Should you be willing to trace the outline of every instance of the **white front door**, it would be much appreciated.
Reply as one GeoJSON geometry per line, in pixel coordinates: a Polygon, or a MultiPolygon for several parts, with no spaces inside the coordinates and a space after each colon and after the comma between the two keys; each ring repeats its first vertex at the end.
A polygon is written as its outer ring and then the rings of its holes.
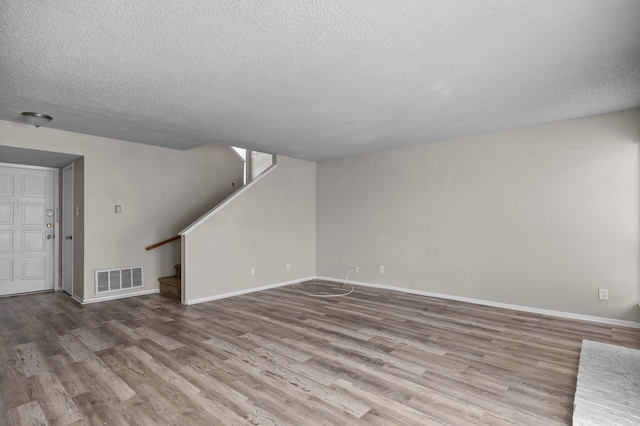
{"type": "Polygon", "coordinates": [[[62,290],[68,294],[73,296],[73,221],[74,217],[73,186],[74,172],[73,163],[63,168],[62,183],[62,206],[61,216],[62,230],[61,237],[63,238],[61,242],[62,246],[62,290]]]}
{"type": "Polygon", "coordinates": [[[3,165],[0,168],[0,295],[16,294],[35,291],[50,290],[54,288],[54,228],[55,224],[54,193],[55,173],[51,170],[28,167],[11,167],[3,165]]]}

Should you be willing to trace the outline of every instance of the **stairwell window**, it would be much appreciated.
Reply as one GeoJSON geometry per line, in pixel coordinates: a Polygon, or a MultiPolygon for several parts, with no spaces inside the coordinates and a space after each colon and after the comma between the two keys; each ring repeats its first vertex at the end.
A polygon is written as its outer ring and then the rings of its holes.
{"type": "Polygon", "coordinates": [[[245,185],[249,182],[257,177],[264,172],[275,163],[275,155],[232,146],[233,151],[243,160],[243,185],[245,185]]]}

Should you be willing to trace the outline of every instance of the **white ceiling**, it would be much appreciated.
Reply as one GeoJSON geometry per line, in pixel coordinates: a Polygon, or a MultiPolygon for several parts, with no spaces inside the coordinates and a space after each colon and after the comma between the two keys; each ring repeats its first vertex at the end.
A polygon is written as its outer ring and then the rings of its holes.
{"type": "Polygon", "coordinates": [[[19,122],[21,111],[39,111],[55,117],[48,127],[185,150],[211,142],[314,160],[324,159],[625,109],[640,105],[640,0],[427,1],[379,2],[368,0],[287,1],[192,0],[183,2],[148,0],[1,0],[0,9],[0,119],[19,122]]]}

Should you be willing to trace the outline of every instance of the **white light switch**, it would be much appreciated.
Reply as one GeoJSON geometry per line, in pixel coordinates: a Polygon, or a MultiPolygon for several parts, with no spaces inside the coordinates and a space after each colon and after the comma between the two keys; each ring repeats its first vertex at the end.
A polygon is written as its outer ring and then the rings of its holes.
{"type": "Polygon", "coordinates": [[[608,289],[599,289],[598,292],[598,296],[599,300],[609,300],[609,296],[608,289]]]}

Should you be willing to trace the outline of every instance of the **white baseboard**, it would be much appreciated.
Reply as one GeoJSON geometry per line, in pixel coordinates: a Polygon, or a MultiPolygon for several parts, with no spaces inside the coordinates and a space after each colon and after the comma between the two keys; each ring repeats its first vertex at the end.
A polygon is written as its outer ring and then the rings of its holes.
{"type": "Polygon", "coordinates": [[[153,294],[156,294],[160,292],[159,289],[152,289],[150,290],[146,290],[130,293],[118,294],[100,297],[88,299],[84,299],[74,295],[73,294],[72,299],[78,302],[83,305],[88,304],[95,303],[124,298],[153,294]]]}
{"type": "Polygon", "coordinates": [[[185,305],[190,305],[202,303],[231,297],[255,292],[299,283],[315,279],[315,277],[310,277],[302,278],[290,281],[272,284],[233,292],[210,296],[202,298],[193,299],[185,300],[185,305]]]}
{"type": "MultiPolygon", "coordinates": [[[[377,288],[424,296],[476,304],[538,314],[592,322],[636,328],[640,328],[640,323],[636,322],[586,315],[538,308],[477,299],[430,292],[391,286],[348,280],[348,284],[377,288]]],[[[346,282],[342,279],[328,277],[315,277],[316,280],[340,283],[346,282]]]]}

